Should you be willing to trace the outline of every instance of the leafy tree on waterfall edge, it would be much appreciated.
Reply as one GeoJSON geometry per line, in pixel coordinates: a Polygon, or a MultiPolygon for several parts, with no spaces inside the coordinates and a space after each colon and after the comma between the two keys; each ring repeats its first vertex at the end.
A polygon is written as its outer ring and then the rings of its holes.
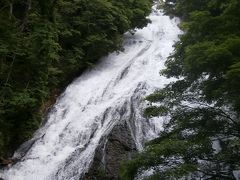
{"type": "Polygon", "coordinates": [[[100,57],[116,50],[121,50],[122,34],[137,27],[140,28],[145,26],[148,22],[146,16],[150,13],[152,0],[48,0],[1,0],[0,3],[0,158],[1,160],[10,156],[15,149],[24,141],[31,137],[34,131],[39,127],[44,111],[57,92],[85,69],[94,65],[100,57]]]}
{"type": "Polygon", "coordinates": [[[240,0],[167,0],[163,7],[167,14],[174,15],[181,17],[182,21],[180,25],[184,32],[180,37],[180,41],[175,44],[175,50],[166,63],[166,69],[160,72],[167,77],[174,77],[178,79],[174,82],[169,84],[163,89],[160,89],[145,99],[154,104],[146,109],[145,114],[148,118],[159,116],[169,116],[169,121],[164,123],[164,130],[158,138],[147,144],[146,149],[132,160],[123,164],[120,176],[125,180],[132,179],[138,174],[147,170],[152,170],[153,174],[145,178],[148,179],[165,180],[172,179],[198,179],[227,180],[235,179],[235,172],[240,169],[240,69],[240,0]]]}

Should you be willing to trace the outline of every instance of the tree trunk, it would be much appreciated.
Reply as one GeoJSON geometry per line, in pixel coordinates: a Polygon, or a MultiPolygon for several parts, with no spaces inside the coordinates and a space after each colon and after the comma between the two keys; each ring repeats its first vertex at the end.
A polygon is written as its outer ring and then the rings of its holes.
{"type": "Polygon", "coordinates": [[[20,28],[22,32],[25,31],[28,23],[28,19],[29,11],[31,10],[32,6],[32,1],[30,0],[28,0],[26,5],[24,17],[22,21],[21,27],[20,28]]]}
{"type": "Polygon", "coordinates": [[[10,3],[9,8],[9,18],[11,19],[13,11],[13,5],[14,4],[10,3]]]}

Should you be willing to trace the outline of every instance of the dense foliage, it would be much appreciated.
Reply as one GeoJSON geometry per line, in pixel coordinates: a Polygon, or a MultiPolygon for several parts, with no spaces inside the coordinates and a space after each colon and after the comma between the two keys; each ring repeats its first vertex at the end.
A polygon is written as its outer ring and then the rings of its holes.
{"type": "Polygon", "coordinates": [[[10,155],[17,146],[32,135],[33,131],[37,129],[41,121],[42,111],[45,108],[47,100],[56,93],[56,89],[63,86],[70,80],[77,75],[83,70],[91,66],[101,57],[115,50],[121,50],[122,35],[124,32],[145,26],[148,21],[145,17],[150,13],[151,5],[151,0],[39,0],[35,1],[29,0],[1,0],[0,3],[0,158],[10,155]]]}
{"type": "Polygon", "coordinates": [[[174,77],[178,79],[164,88],[147,97],[148,101],[155,104],[146,109],[145,114],[149,118],[157,116],[169,116],[169,121],[165,123],[164,130],[158,138],[149,143],[145,150],[134,159],[126,163],[121,172],[123,180],[132,179],[136,174],[146,170],[152,169],[154,173],[145,179],[213,179],[220,180],[235,179],[234,172],[240,169],[240,68],[240,0],[167,0],[164,6],[167,13],[176,15],[181,17],[183,21],[180,26],[186,32],[180,37],[180,41],[175,46],[175,51],[168,59],[166,63],[167,68],[161,73],[168,77],[174,77]]]}

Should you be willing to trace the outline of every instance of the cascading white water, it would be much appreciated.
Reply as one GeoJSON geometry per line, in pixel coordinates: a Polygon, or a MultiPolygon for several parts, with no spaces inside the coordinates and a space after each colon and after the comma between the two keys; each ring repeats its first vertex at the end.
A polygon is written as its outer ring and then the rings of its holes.
{"type": "MultiPolygon", "coordinates": [[[[107,136],[114,126],[123,120],[130,119],[134,119],[134,126],[130,125],[132,130],[132,136],[136,144],[136,147],[140,150],[144,141],[154,138],[161,129],[161,125],[162,119],[153,119],[147,120],[142,117],[142,112],[147,103],[143,100],[146,95],[172,81],[159,75],[159,71],[164,68],[164,63],[167,57],[173,50],[172,46],[177,39],[180,31],[177,25],[178,19],[171,19],[167,16],[165,16],[154,6],[152,12],[149,17],[152,22],[147,27],[137,30],[134,36],[125,33],[124,52],[117,53],[113,53],[102,59],[98,65],[93,69],[86,72],[73,82],[60,97],[52,110],[49,114],[46,122],[35,134],[32,140],[33,144],[22,159],[10,168],[0,172],[0,177],[6,180],[77,180],[82,177],[84,173],[88,171],[90,165],[94,157],[95,150],[103,136],[107,136]]],[[[19,156],[16,152],[15,156],[19,156]]]]}

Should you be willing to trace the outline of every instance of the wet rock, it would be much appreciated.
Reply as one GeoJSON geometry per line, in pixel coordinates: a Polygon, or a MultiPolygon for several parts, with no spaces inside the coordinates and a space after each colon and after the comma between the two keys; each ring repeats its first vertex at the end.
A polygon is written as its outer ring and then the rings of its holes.
{"type": "Polygon", "coordinates": [[[23,158],[30,148],[32,147],[36,140],[34,139],[30,139],[32,140],[29,140],[23,143],[15,152],[13,156],[13,158],[17,160],[18,159],[19,159],[23,158]]]}
{"type": "Polygon", "coordinates": [[[12,159],[8,159],[0,158],[0,167],[8,166],[9,165],[13,163],[13,160],[12,159]]]}
{"type": "Polygon", "coordinates": [[[118,179],[118,175],[120,167],[121,162],[128,159],[131,159],[132,156],[137,150],[135,143],[134,138],[131,133],[131,129],[128,124],[127,121],[123,121],[122,123],[115,126],[112,130],[108,137],[103,137],[100,144],[96,150],[94,159],[90,169],[85,175],[84,180],[114,180],[118,179]]]}

